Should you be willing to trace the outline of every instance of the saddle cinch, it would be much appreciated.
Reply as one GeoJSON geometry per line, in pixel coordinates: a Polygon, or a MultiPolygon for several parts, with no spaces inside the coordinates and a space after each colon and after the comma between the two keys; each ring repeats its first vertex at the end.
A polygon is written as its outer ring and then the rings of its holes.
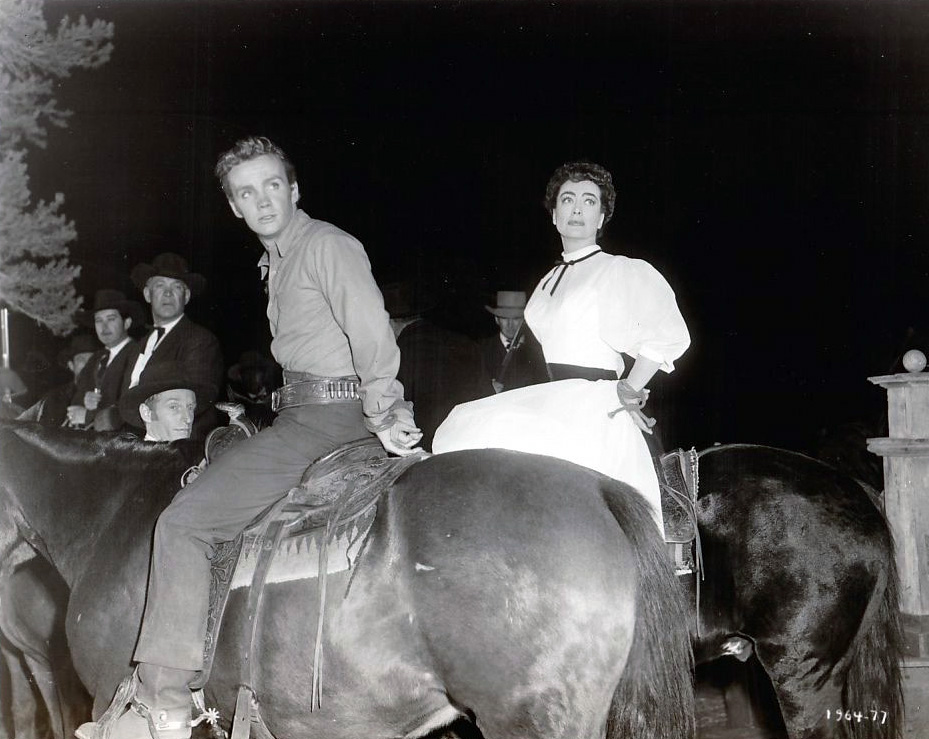
{"type": "MultiPolygon", "coordinates": [[[[389,457],[378,441],[373,438],[347,443],[310,465],[301,482],[248,526],[236,540],[217,545],[211,559],[211,588],[202,682],[209,676],[225,608],[232,585],[249,585],[247,607],[251,628],[242,645],[242,670],[232,727],[232,739],[246,739],[251,732],[267,739],[271,737],[260,716],[250,668],[263,594],[272,563],[281,549],[311,551],[314,541],[318,560],[318,628],[315,641],[311,709],[318,707],[321,694],[320,666],[329,556],[336,548],[352,562],[373,521],[378,499],[406,469],[430,455],[422,452],[405,457],[389,457]]],[[[700,572],[700,549],[696,523],[697,451],[679,449],[654,459],[661,491],[666,544],[678,575],[700,572]]],[[[215,430],[208,436],[204,462],[190,476],[257,430],[238,411],[238,407],[229,407],[230,425],[215,430]]],[[[195,705],[202,710],[202,691],[195,692],[195,705]]]]}

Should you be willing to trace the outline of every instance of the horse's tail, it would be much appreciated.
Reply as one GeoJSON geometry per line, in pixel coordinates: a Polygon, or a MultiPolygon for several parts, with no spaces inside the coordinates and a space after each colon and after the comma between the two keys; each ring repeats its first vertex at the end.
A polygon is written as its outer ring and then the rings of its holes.
{"type": "Polygon", "coordinates": [[[693,662],[685,601],[662,538],[658,533],[648,505],[640,495],[625,487],[604,486],[604,500],[630,542],[638,579],[634,636],[627,663],[613,697],[606,734],[608,739],[647,737],[654,739],[684,739],[695,735],[695,707],[693,683],[693,662]]]}
{"type": "Polygon", "coordinates": [[[846,669],[842,694],[842,705],[865,713],[868,720],[839,722],[846,737],[857,739],[895,739],[903,734],[903,702],[901,664],[904,648],[898,603],[899,579],[891,544],[891,550],[880,572],[859,629],[846,655],[847,666],[837,665],[837,670],[846,669]]]}

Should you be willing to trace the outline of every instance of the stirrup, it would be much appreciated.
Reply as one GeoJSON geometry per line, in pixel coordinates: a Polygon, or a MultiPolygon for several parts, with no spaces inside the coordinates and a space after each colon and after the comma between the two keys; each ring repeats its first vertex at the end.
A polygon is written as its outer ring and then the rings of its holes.
{"type": "Polygon", "coordinates": [[[140,682],[138,676],[138,665],[131,675],[124,679],[118,687],[110,704],[98,721],[83,724],[74,732],[78,739],[108,739],[117,721],[124,713],[131,711],[146,719],[152,739],[159,739],[159,731],[167,731],[191,729],[204,722],[213,727],[218,727],[220,713],[214,708],[206,709],[202,690],[191,691],[191,700],[198,714],[194,720],[190,719],[190,705],[187,706],[188,716],[187,720],[167,721],[167,711],[157,711],[154,715],[149,707],[138,700],[136,696],[140,682]]]}
{"type": "Polygon", "coordinates": [[[161,732],[187,730],[189,737],[192,726],[189,706],[186,707],[188,719],[168,721],[169,711],[164,709],[154,711],[149,707],[134,697],[130,699],[129,710],[146,719],[152,739],[159,739],[161,732]]]}

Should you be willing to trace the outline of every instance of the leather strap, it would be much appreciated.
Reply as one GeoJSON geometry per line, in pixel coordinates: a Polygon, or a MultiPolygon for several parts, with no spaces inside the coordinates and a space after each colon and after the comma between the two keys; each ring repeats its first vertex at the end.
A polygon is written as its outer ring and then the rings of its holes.
{"type": "Polygon", "coordinates": [[[321,378],[289,381],[282,387],[272,393],[272,410],[276,412],[288,408],[311,404],[325,404],[334,403],[357,402],[361,400],[358,390],[360,383],[357,377],[345,377],[341,378],[321,378]]]}
{"type": "Polygon", "coordinates": [[[257,629],[261,604],[264,594],[264,585],[275,553],[283,535],[285,522],[280,515],[288,499],[285,494],[266,514],[264,527],[255,544],[260,547],[258,559],[250,587],[246,610],[250,625],[248,637],[242,659],[240,674],[240,681],[232,727],[232,739],[248,739],[251,722],[251,704],[255,699],[253,665],[252,659],[256,643],[257,629]]]}

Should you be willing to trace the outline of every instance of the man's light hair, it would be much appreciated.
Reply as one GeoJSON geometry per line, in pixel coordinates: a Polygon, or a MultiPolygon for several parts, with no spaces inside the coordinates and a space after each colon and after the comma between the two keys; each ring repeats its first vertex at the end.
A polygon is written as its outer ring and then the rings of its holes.
{"type": "Polygon", "coordinates": [[[260,136],[251,136],[238,140],[230,149],[219,156],[215,169],[215,173],[227,198],[231,199],[232,195],[228,187],[227,177],[232,168],[242,163],[264,155],[271,155],[280,159],[284,166],[289,185],[297,181],[295,167],[280,147],[266,137],[260,136]]]}

